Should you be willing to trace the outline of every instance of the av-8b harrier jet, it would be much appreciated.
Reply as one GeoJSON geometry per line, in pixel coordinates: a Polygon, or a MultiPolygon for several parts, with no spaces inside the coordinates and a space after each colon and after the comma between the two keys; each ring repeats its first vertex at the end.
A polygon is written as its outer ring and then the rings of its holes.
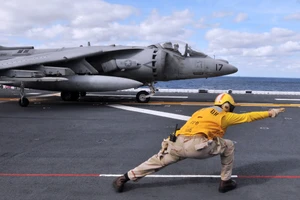
{"type": "Polygon", "coordinates": [[[0,83],[13,86],[20,87],[20,97],[19,104],[24,107],[28,106],[29,102],[25,95],[24,88],[28,88],[51,91],[60,91],[62,99],[66,101],[76,101],[81,96],[85,96],[87,92],[93,92],[114,91],[145,86],[150,86],[150,93],[144,90],[137,93],[136,98],[137,102],[148,102],[155,91],[154,83],[158,81],[164,81],[184,79],[204,78],[220,76],[235,73],[238,69],[225,60],[219,59],[214,59],[201,52],[193,50],[188,44],[178,42],[174,43],[170,42],[165,42],[144,47],[138,46],[118,46],[114,45],[106,46],[83,46],[71,48],[49,49],[36,49],[32,46],[18,47],[8,47],[0,46],[0,83]]]}

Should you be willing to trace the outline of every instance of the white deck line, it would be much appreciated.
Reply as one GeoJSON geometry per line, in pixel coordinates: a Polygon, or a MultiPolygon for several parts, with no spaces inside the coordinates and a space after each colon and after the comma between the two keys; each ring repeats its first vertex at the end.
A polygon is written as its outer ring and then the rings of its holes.
{"type": "Polygon", "coordinates": [[[151,110],[147,109],[138,108],[129,106],[120,105],[114,104],[116,105],[109,105],[107,106],[115,108],[129,111],[142,113],[152,115],[168,118],[175,119],[179,120],[186,121],[191,117],[189,116],[188,116],[176,114],[164,112],[151,110]]]}
{"type": "MultiPolygon", "coordinates": [[[[221,178],[221,176],[219,175],[148,175],[144,177],[148,178],[146,177],[151,178],[221,178]]],[[[122,174],[101,174],[98,176],[103,177],[118,177],[124,175],[122,174]]],[[[234,178],[238,178],[238,175],[233,175],[230,177],[234,178]]]]}
{"type": "Polygon", "coordinates": [[[275,98],[275,100],[280,101],[300,101],[300,99],[289,99],[279,98],[275,98]]]}
{"type": "MultiPolygon", "coordinates": [[[[159,87],[158,92],[175,93],[206,93],[204,92],[199,92],[199,90],[207,91],[205,92],[208,93],[221,93],[225,92],[228,93],[229,91],[233,94],[245,94],[251,92],[250,94],[254,94],[271,95],[300,95],[300,91],[264,91],[246,90],[234,90],[230,89],[226,90],[216,90],[198,89],[160,89],[159,87]]],[[[137,92],[142,90],[151,91],[147,88],[139,88],[137,89],[133,89],[121,90],[124,91],[132,91],[137,92]]]]}
{"type": "MultiPolygon", "coordinates": [[[[121,94],[123,95],[107,94],[87,94],[87,96],[106,97],[104,96],[109,97],[136,97],[136,95],[125,95],[121,94]]],[[[151,98],[170,98],[175,99],[173,98],[182,99],[186,99],[189,97],[187,96],[158,96],[154,95],[156,96],[151,96],[151,98]]]]}

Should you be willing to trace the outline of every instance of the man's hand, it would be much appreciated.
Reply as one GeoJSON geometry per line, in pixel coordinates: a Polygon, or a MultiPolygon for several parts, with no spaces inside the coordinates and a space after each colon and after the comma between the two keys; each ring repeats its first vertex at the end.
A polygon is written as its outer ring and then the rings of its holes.
{"type": "Polygon", "coordinates": [[[285,110],[285,108],[272,108],[274,109],[270,109],[269,112],[269,116],[273,118],[277,116],[280,112],[284,112],[285,110]]]}

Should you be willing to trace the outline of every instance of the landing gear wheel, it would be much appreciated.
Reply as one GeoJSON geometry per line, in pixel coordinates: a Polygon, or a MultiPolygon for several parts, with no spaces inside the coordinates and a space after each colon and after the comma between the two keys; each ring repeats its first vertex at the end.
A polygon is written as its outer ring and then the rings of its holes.
{"type": "Polygon", "coordinates": [[[79,93],[80,97],[85,97],[86,96],[86,92],[81,92],[79,93]]]}
{"type": "Polygon", "coordinates": [[[148,97],[149,95],[150,94],[146,91],[141,91],[137,93],[136,97],[136,101],[140,103],[148,103],[150,101],[150,97],[148,97]]]}
{"type": "Polygon", "coordinates": [[[29,100],[25,97],[21,98],[19,100],[19,105],[22,107],[27,107],[29,104],[29,100]]]}
{"type": "Polygon", "coordinates": [[[72,93],[70,92],[63,92],[65,91],[61,92],[61,96],[62,100],[67,101],[71,101],[72,95],[72,93]]]}
{"type": "Polygon", "coordinates": [[[79,98],[79,92],[72,92],[72,99],[70,100],[74,101],[77,101],[79,98]]]}
{"type": "Polygon", "coordinates": [[[63,91],[62,93],[61,91],[61,96],[62,100],[67,101],[74,101],[78,100],[79,96],[79,93],[77,92],[69,92],[63,91]]]}

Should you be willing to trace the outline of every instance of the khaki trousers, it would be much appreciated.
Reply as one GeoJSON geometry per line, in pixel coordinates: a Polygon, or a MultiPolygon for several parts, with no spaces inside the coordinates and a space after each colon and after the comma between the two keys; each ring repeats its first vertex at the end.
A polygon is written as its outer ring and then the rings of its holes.
{"type": "Polygon", "coordinates": [[[162,149],[158,153],[154,155],[146,161],[142,163],[138,166],[128,172],[128,176],[130,180],[136,181],[141,178],[147,175],[154,173],[167,166],[174,163],[187,158],[200,159],[204,159],[212,157],[220,154],[222,167],[221,172],[221,179],[225,181],[231,179],[234,157],[234,143],[230,140],[219,138],[215,140],[209,140],[202,135],[191,136],[187,136],[179,135],[175,143],[165,139],[162,143],[162,149]]]}

